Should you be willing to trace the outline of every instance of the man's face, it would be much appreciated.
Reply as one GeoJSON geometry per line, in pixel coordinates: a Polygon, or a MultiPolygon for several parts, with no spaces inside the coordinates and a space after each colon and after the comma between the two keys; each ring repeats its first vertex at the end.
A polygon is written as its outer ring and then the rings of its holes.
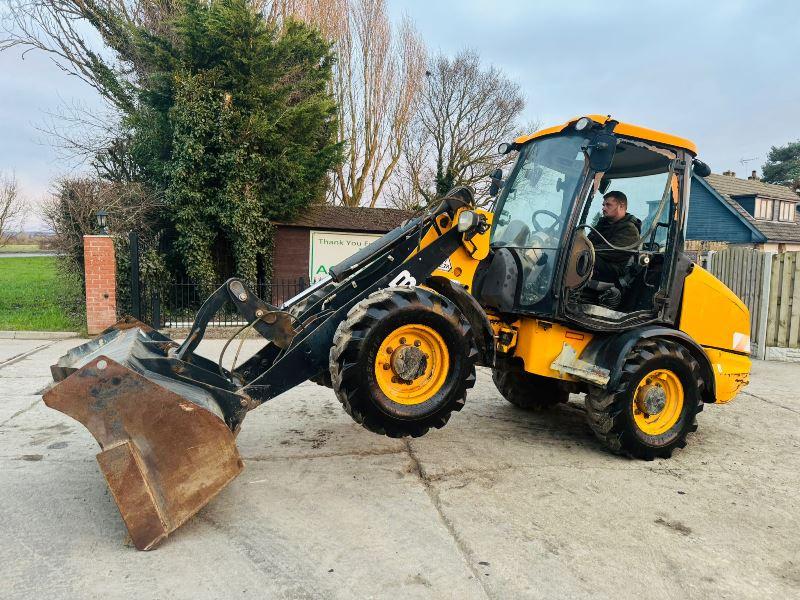
{"type": "Polygon", "coordinates": [[[608,197],[603,199],[602,210],[603,216],[612,221],[616,221],[620,219],[625,215],[626,209],[621,205],[619,201],[612,197],[608,197]]]}

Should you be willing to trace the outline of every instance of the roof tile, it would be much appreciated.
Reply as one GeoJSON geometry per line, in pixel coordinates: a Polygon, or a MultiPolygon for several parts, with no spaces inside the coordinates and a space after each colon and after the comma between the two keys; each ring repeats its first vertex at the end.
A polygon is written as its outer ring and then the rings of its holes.
{"type": "Polygon", "coordinates": [[[711,174],[705,180],[719,192],[733,197],[738,196],[751,196],[755,195],[769,198],[799,201],[800,197],[790,189],[782,185],[771,184],[756,180],[742,179],[731,176],[715,174],[711,174]]]}
{"type": "Polygon", "coordinates": [[[395,228],[414,214],[414,212],[389,208],[348,207],[343,206],[313,205],[292,221],[277,223],[279,225],[320,229],[373,232],[385,233],[395,228]]]}

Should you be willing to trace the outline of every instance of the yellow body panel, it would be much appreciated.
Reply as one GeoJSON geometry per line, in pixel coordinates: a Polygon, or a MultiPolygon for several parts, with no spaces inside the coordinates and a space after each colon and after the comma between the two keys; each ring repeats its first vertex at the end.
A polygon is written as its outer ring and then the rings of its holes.
{"type": "MultiPolygon", "coordinates": [[[[696,155],[698,147],[691,141],[681,137],[631,124],[620,122],[614,129],[614,133],[621,135],[668,145],[683,148],[696,155]]],[[[519,137],[514,141],[518,144],[523,144],[531,140],[560,132],[575,123],[581,117],[577,117],[561,125],[547,128],[526,136],[519,137]]],[[[600,115],[584,115],[597,123],[604,124],[610,118],[600,115]]]]}
{"type": "MultiPolygon", "coordinates": [[[[483,233],[474,235],[471,239],[462,239],[462,244],[449,258],[449,266],[446,262],[443,266],[448,268],[438,268],[432,272],[432,276],[442,276],[450,279],[464,286],[467,291],[471,292],[474,275],[480,261],[488,256],[489,250],[490,228],[483,233]]],[[[487,223],[491,226],[493,214],[481,209],[474,209],[474,211],[486,217],[487,223]]],[[[425,241],[431,233],[436,237],[435,230],[431,230],[424,238],[425,241]]],[[[457,222],[458,212],[455,219],[457,222]]],[[[422,246],[426,245],[424,240],[422,246]]]]}
{"type": "Polygon", "coordinates": [[[710,346],[724,350],[743,352],[749,351],[750,317],[748,308],[729,288],[703,268],[695,264],[692,271],[685,279],[681,309],[679,328],[690,336],[702,346],[710,346]]]}
{"type": "MultiPolygon", "coordinates": [[[[437,239],[438,239],[440,235],[437,231],[435,227],[430,227],[420,241],[419,248],[420,250],[425,248],[437,239]]],[[[437,217],[436,221],[440,231],[443,234],[450,230],[454,226],[454,222],[447,214],[442,214],[437,217]]],[[[416,250],[409,256],[414,256],[417,252],[416,250]]]]}
{"type": "Polygon", "coordinates": [[[571,346],[579,357],[592,338],[592,334],[568,328],[560,324],[532,318],[524,318],[514,324],[517,331],[516,345],[513,350],[515,355],[523,360],[525,371],[552,378],[572,381],[577,379],[571,375],[551,369],[551,365],[564,349],[564,344],[571,346]]]}
{"type": "Polygon", "coordinates": [[[704,348],[714,370],[716,398],[716,403],[723,404],[733,399],[739,391],[749,383],[749,375],[751,367],[751,362],[748,356],[708,348],[704,348]]]}
{"type": "Polygon", "coordinates": [[[679,327],[705,349],[714,371],[716,387],[716,402],[723,403],[731,400],[739,390],[748,383],[751,362],[748,355],[750,348],[750,315],[746,305],[726,286],[707,271],[696,265],[685,279],[679,327]]]}

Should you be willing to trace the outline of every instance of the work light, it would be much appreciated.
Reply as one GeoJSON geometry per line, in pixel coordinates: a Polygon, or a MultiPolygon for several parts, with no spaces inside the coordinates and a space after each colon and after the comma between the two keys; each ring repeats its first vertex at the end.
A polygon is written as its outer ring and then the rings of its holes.
{"type": "Polygon", "coordinates": [[[459,215],[457,225],[457,230],[462,233],[470,230],[476,227],[479,221],[479,217],[478,214],[472,211],[464,210],[459,215]]]}
{"type": "Polygon", "coordinates": [[[586,128],[588,127],[591,122],[591,120],[590,119],[586,117],[582,117],[576,122],[575,126],[575,130],[577,131],[581,131],[586,128]]]}

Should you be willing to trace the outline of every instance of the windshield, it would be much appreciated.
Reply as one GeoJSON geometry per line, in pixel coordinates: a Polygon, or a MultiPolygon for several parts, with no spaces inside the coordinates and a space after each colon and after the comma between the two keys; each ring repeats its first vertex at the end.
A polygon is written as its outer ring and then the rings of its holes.
{"type": "Polygon", "coordinates": [[[523,283],[520,301],[521,305],[532,305],[541,300],[550,288],[556,257],[565,223],[570,216],[575,192],[580,183],[585,164],[584,154],[581,148],[587,141],[583,136],[558,136],[529,143],[523,149],[498,202],[497,215],[491,241],[493,247],[507,247],[520,257],[523,273],[523,283]]]}
{"type": "Polygon", "coordinates": [[[492,236],[492,244],[496,246],[510,246],[520,248],[557,248],[563,223],[570,214],[573,197],[584,167],[584,156],[581,146],[587,141],[583,137],[569,136],[548,138],[528,144],[522,149],[516,166],[510,177],[499,203],[499,213],[492,236]]]}

